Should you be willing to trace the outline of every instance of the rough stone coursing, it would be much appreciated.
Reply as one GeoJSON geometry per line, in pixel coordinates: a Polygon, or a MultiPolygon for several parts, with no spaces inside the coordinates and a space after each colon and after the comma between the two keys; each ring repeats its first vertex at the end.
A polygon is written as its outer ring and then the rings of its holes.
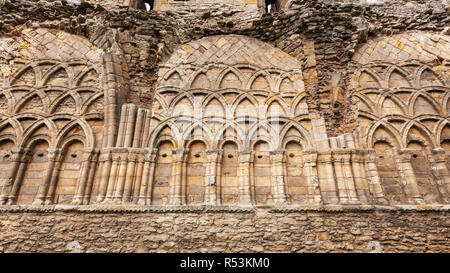
{"type": "Polygon", "coordinates": [[[448,252],[448,212],[416,211],[342,211],[338,212],[316,211],[304,211],[285,213],[259,209],[243,213],[233,213],[221,211],[216,213],[194,212],[175,213],[171,212],[160,213],[90,212],[37,212],[0,214],[0,251],[5,252],[71,252],[70,242],[78,242],[82,252],[215,252],[219,253],[234,252],[448,252]]]}

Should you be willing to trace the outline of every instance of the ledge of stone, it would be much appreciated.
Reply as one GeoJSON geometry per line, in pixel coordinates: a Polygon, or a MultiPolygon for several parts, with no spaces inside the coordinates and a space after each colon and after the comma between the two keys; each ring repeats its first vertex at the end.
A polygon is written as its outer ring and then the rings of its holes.
{"type": "Polygon", "coordinates": [[[33,206],[7,205],[0,206],[0,213],[42,213],[65,212],[103,213],[221,213],[225,212],[232,213],[251,213],[258,212],[281,213],[310,212],[359,212],[394,211],[400,212],[403,211],[407,212],[450,211],[450,205],[442,204],[399,205],[395,206],[363,205],[310,205],[262,206],[150,206],[110,204],[97,204],[95,205],[55,205],[33,206]]]}

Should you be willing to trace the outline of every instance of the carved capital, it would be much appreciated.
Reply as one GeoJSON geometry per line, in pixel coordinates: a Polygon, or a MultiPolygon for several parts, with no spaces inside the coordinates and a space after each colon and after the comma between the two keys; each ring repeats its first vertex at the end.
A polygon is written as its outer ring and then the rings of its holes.
{"type": "Polygon", "coordinates": [[[397,152],[398,157],[401,162],[408,162],[410,161],[412,156],[412,152],[408,149],[398,149],[397,152]]]}
{"type": "Polygon", "coordinates": [[[187,158],[189,152],[188,149],[183,148],[179,148],[177,149],[173,149],[172,152],[173,158],[173,162],[184,162],[188,159],[187,158]]]}
{"type": "Polygon", "coordinates": [[[153,149],[148,151],[147,150],[145,154],[145,158],[144,160],[148,162],[156,162],[157,155],[158,153],[158,149],[154,148],[156,149],[153,149]]]}
{"type": "Polygon", "coordinates": [[[430,161],[434,161],[436,163],[445,163],[446,161],[446,153],[444,149],[440,148],[435,148],[430,151],[430,161]]]}
{"type": "Polygon", "coordinates": [[[332,160],[332,156],[331,152],[326,152],[318,154],[318,162],[326,164],[331,164],[332,160]]]}
{"type": "Polygon", "coordinates": [[[366,160],[369,162],[375,163],[376,162],[377,154],[376,156],[376,151],[373,149],[370,149],[366,150],[366,160]]]}
{"type": "Polygon", "coordinates": [[[239,152],[239,154],[238,159],[239,163],[250,163],[252,160],[252,151],[243,151],[239,152]]]}
{"type": "Polygon", "coordinates": [[[270,152],[270,159],[272,163],[280,163],[284,162],[284,156],[286,151],[284,150],[275,150],[270,152]]]}
{"type": "Polygon", "coordinates": [[[223,150],[206,150],[206,154],[208,162],[217,162],[217,160],[221,157],[223,150]]]}

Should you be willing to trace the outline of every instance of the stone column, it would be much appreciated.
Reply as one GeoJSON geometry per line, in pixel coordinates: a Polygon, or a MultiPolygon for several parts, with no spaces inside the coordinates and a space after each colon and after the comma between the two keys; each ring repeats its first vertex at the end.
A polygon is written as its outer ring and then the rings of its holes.
{"type": "Polygon", "coordinates": [[[220,151],[220,155],[217,161],[216,176],[216,180],[217,184],[216,188],[217,204],[219,207],[222,203],[222,188],[224,176],[222,174],[222,167],[224,154],[224,150],[218,150],[220,151]]]}
{"type": "Polygon", "coordinates": [[[248,206],[252,205],[251,197],[250,192],[250,164],[253,156],[252,151],[243,151],[239,153],[239,157],[238,159],[239,163],[238,170],[239,192],[239,204],[241,205],[248,206]]]}
{"type": "Polygon", "coordinates": [[[111,151],[111,158],[112,160],[109,178],[108,180],[107,187],[106,196],[104,200],[105,202],[109,202],[113,200],[114,190],[116,182],[117,177],[117,173],[118,171],[121,158],[121,154],[118,153],[114,151],[111,151]]]}
{"type": "MultiPolygon", "coordinates": [[[[20,187],[23,182],[23,179],[27,165],[29,161],[29,158],[31,150],[27,148],[23,150],[23,153],[19,160],[20,160],[19,166],[17,172],[17,173],[11,183],[12,185],[12,189],[8,189],[8,197],[7,204],[10,205],[14,204],[18,196],[20,187]]],[[[9,178],[7,182],[9,186],[4,188],[10,188],[9,184],[10,180],[9,178]]]]}
{"type": "Polygon", "coordinates": [[[218,161],[222,155],[222,150],[207,150],[206,153],[207,158],[207,162],[205,180],[205,204],[207,205],[214,206],[218,205],[217,190],[217,167],[218,161]]]}
{"type": "Polygon", "coordinates": [[[10,167],[7,178],[3,186],[0,198],[0,205],[4,205],[8,200],[8,197],[17,179],[18,174],[20,174],[19,167],[27,163],[23,162],[26,158],[26,155],[28,151],[26,148],[26,150],[19,148],[13,148],[12,151],[10,167]]]}
{"type": "MultiPolygon", "coordinates": [[[[113,201],[122,201],[123,193],[127,171],[128,159],[129,152],[128,149],[120,149],[121,154],[120,159],[116,184],[113,195],[113,201]]],[[[113,182],[115,181],[110,181],[113,182]]]]}
{"type": "Polygon", "coordinates": [[[158,151],[157,149],[153,149],[153,151],[145,154],[144,161],[145,161],[143,169],[142,186],[140,187],[140,191],[139,195],[138,204],[143,205],[151,205],[151,198],[153,186],[155,171],[156,159],[158,151]]]}
{"type": "Polygon", "coordinates": [[[332,153],[336,176],[339,194],[340,203],[347,204],[354,204],[359,202],[356,194],[355,185],[353,181],[353,176],[351,171],[350,160],[351,155],[350,150],[346,149],[335,149],[332,153]]]}
{"type": "Polygon", "coordinates": [[[304,170],[306,182],[308,188],[308,192],[307,199],[309,205],[318,205],[321,203],[321,199],[317,169],[317,161],[318,155],[316,150],[311,149],[309,150],[305,150],[303,155],[304,165],[304,170]]]}
{"type": "Polygon", "coordinates": [[[444,149],[440,148],[435,149],[431,150],[428,157],[429,157],[433,174],[436,178],[436,183],[444,203],[450,203],[449,197],[450,189],[450,175],[446,165],[446,154],[444,149]]]}
{"type": "Polygon", "coordinates": [[[102,166],[102,168],[100,168],[102,172],[100,179],[99,188],[97,197],[96,202],[102,202],[105,198],[107,190],[109,178],[110,170],[111,172],[112,158],[111,153],[109,149],[105,149],[101,151],[101,153],[99,159],[102,166]]]}
{"type": "Polygon", "coordinates": [[[323,202],[326,203],[336,204],[340,202],[337,195],[337,191],[334,178],[334,172],[332,164],[332,157],[331,152],[323,152],[318,154],[318,166],[319,184],[323,202]]]}
{"type": "Polygon", "coordinates": [[[383,192],[377,166],[376,163],[376,157],[377,159],[376,151],[373,149],[368,149],[370,150],[366,150],[366,169],[368,181],[369,190],[373,196],[376,204],[388,204],[383,192]]]}
{"type": "Polygon", "coordinates": [[[131,150],[128,155],[127,161],[127,166],[125,178],[125,185],[124,185],[122,201],[125,202],[129,202],[131,197],[133,184],[135,176],[136,163],[138,154],[138,151],[135,149],[131,149],[131,150]]]}
{"type": "Polygon", "coordinates": [[[58,181],[61,165],[65,155],[64,153],[58,153],[58,154],[55,159],[55,163],[54,168],[53,168],[50,182],[46,197],[45,198],[45,205],[50,205],[54,203],[55,193],[58,181]]]}
{"type": "Polygon", "coordinates": [[[365,171],[362,164],[363,160],[363,151],[355,149],[351,151],[351,166],[353,171],[353,175],[356,192],[358,198],[360,202],[364,204],[368,204],[369,202],[368,196],[369,196],[368,190],[368,186],[366,182],[363,178],[365,171]]]}
{"type": "Polygon", "coordinates": [[[93,151],[84,151],[83,155],[83,159],[80,170],[80,175],[78,181],[75,195],[72,201],[72,204],[79,205],[83,203],[84,196],[89,175],[90,163],[92,157],[93,151]]]}
{"type": "Polygon", "coordinates": [[[87,205],[88,204],[89,204],[91,200],[92,190],[94,182],[96,170],[97,169],[98,157],[99,153],[98,151],[99,150],[95,151],[91,157],[90,162],[89,173],[87,183],[83,200],[83,204],[87,205]]]}
{"type": "Polygon", "coordinates": [[[182,180],[184,175],[187,175],[183,171],[183,166],[186,162],[188,153],[188,149],[180,148],[178,149],[174,149],[173,151],[172,172],[173,182],[171,186],[169,200],[169,205],[182,205],[186,203],[186,196],[182,194],[183,190],[182,189],[182,180]]]}
{"type": "MultiPolygon", "coordinates": [[[[142,182],[144,166],[144,155],[142,152],[137,155],[136,166],[135,178],[135,182],[133,186],[133,196],[131,197],[130,198],[133,203],[137,203],[139,198],[142,182]]],[[[147,175],[147,180],[148,178],[148,173],[147,175]]]]}
{"type": "Polygon", "coordinates": [[[270,152],[271,170],[272,197],[273,197],[274,204],[278,205],[287,203],[286,191],[285,184],[285,178],[284,167],[285,163],[284,158],[285,150],[276,150],[270,152]]]}
{"type": "Polygon", "coordinates": [[[398,156],[396,158],[397,165],[398,167],[401,180],[407,199],[412,203],[418,204],[423,203],[423,199],[420,193],[415,175],[412,167],[411,160],[412,152],[408,149],[397,149],[398,156]]]}
{"type": "Polygon", "coordinates": [[[58,150],[48,149],[47,158],[47,165],[43,176],[40,183],[37,194],[32,204],[33,205],[43,205],[45,201],[45,197],[47,193],[52,175],[56,159],[57,156],[59,152],[58,150]]]}

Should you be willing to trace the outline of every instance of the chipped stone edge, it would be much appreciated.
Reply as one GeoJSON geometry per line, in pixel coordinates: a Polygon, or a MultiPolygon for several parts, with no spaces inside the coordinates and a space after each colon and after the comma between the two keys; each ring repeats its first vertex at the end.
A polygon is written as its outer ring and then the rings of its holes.
{"type": "Polygon", "coordinates": [[[106,205],[101,204],[97,205],[56,205],[34,206],[22,206],[18,205],[0,206],[0,213],[50,213],[59,212],[68,213],[72,212],[93,213],[199,213],[253,213],[261,211],[272,213],[319,212],[334,212],[338,213],[347,212],[446,212],[450,210],[450,205],[438,204],[401,205],[395,206],[363,205],[339,205],[293,206],[289,205],[283,206],[149,206],[127,205],[106,205]]]}

